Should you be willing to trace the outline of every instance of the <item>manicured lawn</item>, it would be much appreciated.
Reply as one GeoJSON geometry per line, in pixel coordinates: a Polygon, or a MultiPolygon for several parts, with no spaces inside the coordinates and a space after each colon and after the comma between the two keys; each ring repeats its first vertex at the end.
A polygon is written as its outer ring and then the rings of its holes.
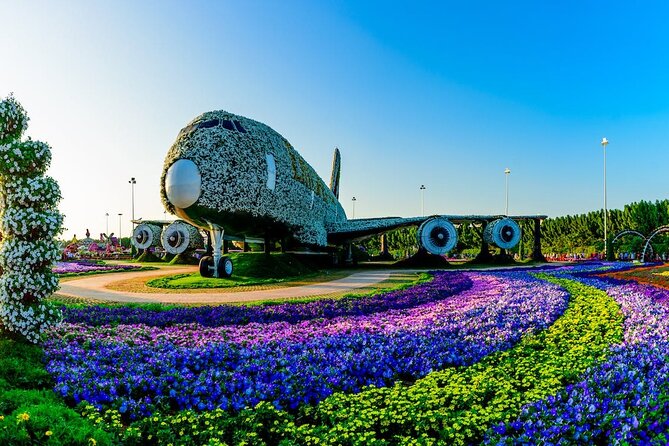
{"type": "Polygon", "coordinates": [[[147,282],[147,286],[157,288],[178,289],[223,288],[239,286],[258,285],[289,282],[318,275],[318,271],[304,264],[291,255],[275,253],[267,256],[263,253],[232,253],[227,256],[233,261],[234,269],[233,277],[227,278],[209,278],[201,277],[199,273],[178,274],[171,276],[155,279],[147,282]]]}

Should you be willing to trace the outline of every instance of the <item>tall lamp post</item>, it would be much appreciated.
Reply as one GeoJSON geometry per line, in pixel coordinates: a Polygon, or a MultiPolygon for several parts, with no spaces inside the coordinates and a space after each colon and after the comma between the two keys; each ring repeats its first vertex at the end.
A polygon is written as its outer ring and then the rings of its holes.
{"type": "Polygon", "coordinates": [[[509,198],[508,191],[508,178],[511,171],[508,167],[504,170],[505,176],[505,198],[506,196],[505,203],[505,215],[508,216],[508,196],[509,198]]]}
{"type": "Polygon", "coordinates": [[[106,235],[109,236],[109,212],[105,213],[106,219],[106,235]]]}
{"type": "Polygon", "coordinates": [[[606,170],[606,148],[609,142],[606,137],[603,137],[601,143],[603,148],[604,156],[604,254],[606,259],[608,256],[608,251],[607,228],[607,221],[608,217],[607,206],[607,193],[606,170]]]}
{"type": "Polygon", "coordinates": [[[420,189],[421,195],[421,216],[424,216],[424,192],[426,188],[424,185],[421,185],[419,189],[420,189]]]}
{"type": "Polygon", "coordinates": [[[356,201],[357,201],[355,196],[353,197],[352,198],[352,219],[355,219],[355,205],[356,201]]]}
{"type": "Polygon", "coordinates": [[[118,238],[119,242],[119,246],[121,247],[121,251],[123,248],[121,242],[121,222],[121,218],[123,214],[122,213],[118,213],[119,221],[119,236],[118,238]]]}
{"type": "Polygon", "coordinates": [[[131,185],[131,191],[132,199],[131,203],[132,203],[131,211],[131,215],[133,224],[133,229],[134,227],[134,222],[135,218],[134,211],[134,187],[136,183],[136,179],[133,176],[129,182],[131,185]]]}

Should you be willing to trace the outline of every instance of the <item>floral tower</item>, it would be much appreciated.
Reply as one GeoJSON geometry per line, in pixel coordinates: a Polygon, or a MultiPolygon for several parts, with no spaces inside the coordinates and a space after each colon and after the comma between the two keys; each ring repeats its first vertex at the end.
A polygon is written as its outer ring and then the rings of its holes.
{"type": "Polygon", "coordinates": [[[61,198],[59,186],[53,178],[43,175],[51,162],[50,147],[45,143],[28,139],[22,140],[22,136],[27,127],[28,118],[22,106],[11,95],[0,102],[0,228],[2,235],[0,250],[0,326],[5,330],[25,337],[28,341],[36,343],[47,328],[60,320],[61,316],[58,310],[49,305],[44,300],[58,289],[58,277],[52,272],[51,265],[60,257],[60,249],[55,237],[61,230],[63,217],[56,207],[61,198]]]}

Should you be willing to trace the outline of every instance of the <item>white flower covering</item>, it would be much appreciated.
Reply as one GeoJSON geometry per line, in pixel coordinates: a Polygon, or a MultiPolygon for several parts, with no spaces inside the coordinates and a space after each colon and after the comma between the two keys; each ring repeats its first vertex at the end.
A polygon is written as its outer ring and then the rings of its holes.
{"type": "Polygon", "coordinates": [[[140,223],[134,230],[131,242],[137,249],[145,249],[159,246],[162,227],[157,225],[146,223],[140,223]]]}
{"type": "Polygon", "coordinates": [[[4,270],[15,270],[27,273],[35,269],[43,268],[59,260],[60,256],[60,247],[57,241],[52,239],[39,240],[35,242],[31,241],[25,241],[14,238],[4,241],[0,247],[0,267],[4,270]]]}
{"type": "Polygon", "coordinates": [[[20,139],[27,126],[28,119],[21,105],[11,96],[0,103],[0,228],[4,238],[0,249],[0,266],[3,272],[0,282],[0,327],[22,335],[31,342],[38,342],[42,333],[61,319],[60,312],[42,301],[58,289],[58,278],[51,270],[51,265],[60,255],[59,244],[53,239],[61,230],[63,217],[56,207],[62,195],[56,181],[43,175],[51,160],[51,153],[48,145],[38,141],[20,139]]]}
{"type": "Polygon", "coordinates": [[[493,244],[503,249],[510,249],[514,247],[519,243],[521,236],[521,230],[518,224],[511,218],[502,218],[488,223],[484,231],[483,236],[484,241],[490,244],[493,244]]]}
{"type": "Polygon", "coordinates": [[[162,231],[161,238],[161,242],[164,249],[170,254],[177,255],[189,250],[193,250],[204,246],[204,241],[202,236],[197,228],[183,221],[177,220],[169,225],[162,231]]]}
{"type": "Polygon", "coordinates": [[[0,145],[5,143],[5,142],[20,138],[27,127],[28,123],[28,117],[21,105],[11,95],[3,101],[0,101],[0,145]]]}
{"type": "Polygon", "coordinates": [[[4,145],[0,145],[0,169],[10,175],[27,176],[34,176],[43,174],[49,165],[51,160],[51,153],[49,145],[45,143],[29,139],[24,141],[13,141],[4,145]]]}
{"type": "MultiPolygon", "coordinates": [[[[23,238],[29,237],[38,239],[41,238],[53,238],[58,234],[61,228],[63,217],[57,209],[49,209],[42,211],[38,211],[32,208],[16,208],[8,207],[5,211],[0,222],[0,228],[4,234],[11,234],[18,237],[23,238]]],[[[8,204],[12,204],[8,199],[8,204]]]]}
{"type": "Polygon", "coordinates": [[[50,295],[59,288],[59,284],[58,277],[48,269],[41,269],[43,270],[33,271],[30,276],[20,271],[13,272],[6,271],[0,279],[0,288],[4,291],[1,298],[9,301],[15,301],[20,302],[25,298],[29,298],[32,300],[40,300],[50,295]]]}
{"type": "Polygon", "coordinates": [[[166,209],[207,230],[207,220],[226,229],[240,226],[239,235],[264,237],[263,222],[270,226],[277,222],[299,242],[309,245],[327,246],[327,234],[325,225],[346,220],[345,213],[334,195],[312,168],[282,136],[262,123],[223,111],[216,111],[203,114],[195,119],[181,132],[166,156],[161,183],[161,195],[166,209]],[[166,197],[165,178],[168,168],[179,159],[189,159],[195,163],[201,175],[201,193],[196,203],[180,214],[166,197]],[[273,190],[268,185],[274,173],[268,166],[268,155],[273,155],[277,172],[273,190]],[[224,127],[224,121],[232,122],[237,121],[245,131],[233,130],[224,127]],[[239,223],[242,219],[249,224],[239,223]],[[199,128],[200,123],[208,123],[199,128]],[[207,124],[217,122],[216,126],[207,124]]]}
{"type": "Polygon", "coordinates": [[[32,178],[18,178],[14,181],[10,183],[5,183],[4,192],[8,200],[13,201],[17,206],[26,207],[37,207],[51,204],[60,201],[61,197],[60,189],[58,184],[52,177],[34,177],[32,178]]]}

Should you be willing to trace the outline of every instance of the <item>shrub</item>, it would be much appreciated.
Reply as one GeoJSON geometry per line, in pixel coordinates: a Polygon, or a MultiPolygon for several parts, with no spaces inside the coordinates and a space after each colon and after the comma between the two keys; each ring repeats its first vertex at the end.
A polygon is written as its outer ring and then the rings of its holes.
{"type": "MultiPolygon", "coordinates": [[[[27,389],[44,389],[52,386],[53,382],[51,377],[42,364],[43,350],[39,347],[26,342],[0,338],[0,380],[4,381],[13,387],[27,389]]],[[[0,381],[0,389],[2,385],[0,381]]]]}
{"type": "Polygon", "coordinates": [[[82,418],[77,412],[58,403],[43,403],[35,405],[23,405],[0,421],[0,444],[7,445],[30,445],[46,443],[50,445],[94,445],[101,446],[113,444],[111,435],[82,418]]]}

